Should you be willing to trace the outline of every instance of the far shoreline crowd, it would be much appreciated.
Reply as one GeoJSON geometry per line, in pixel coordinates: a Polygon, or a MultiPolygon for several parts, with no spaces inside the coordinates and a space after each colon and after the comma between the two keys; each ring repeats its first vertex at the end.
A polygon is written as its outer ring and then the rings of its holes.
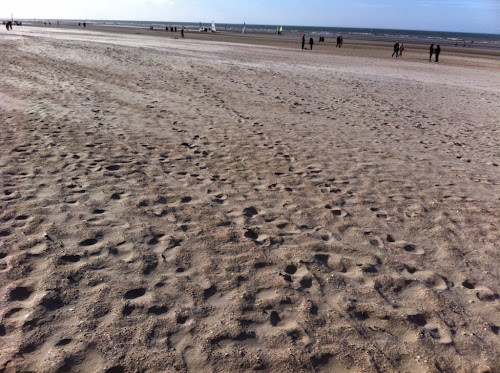
{"type": "MultiPolygon", "coordinates": [[[[439,62],[439,57],[441,50],[440,45],[437,45],[435,49],[432,43],[429,50],[429,62],[433,61],[432,60],[432,56],[435,55],[435,62],[439,62]]],[[[402,57],[403,52],[405,49],[404,43],[399,44],[398,40],[393,47],[393,52],[392,57],[402,57]]],[[[21,22],[3,21],[3,23],[6,27],[7,31],[12,30],[12,26],[14,23],[19,26],[23,24],[21,22]]],[[[336,47],[341,48],[343,44],[343,36],[339,35],[336,39],[336,47]]],[[[305,32],[301,31],[302,38],[301,41],[301,48],[305,50],[306,38],[305,32]]],[[[168,25],[164,30],[168,31],[177,33],[177,27],[168,27],[168,25]]],[[[313,50],[314,41],[313,37],[309,37],[309,43],[310,48],[308,49],[313,50]]],[[[325,42],[325,36],[319,36],[319,42],[325,42]]],[[[181,29],[181,38],[184,38],[184,26],[181,29]]],[[[81,27],[82,23],[81,22],[77,24],[81,27]]],[[[84,27],[87,25],[85,21],[83,24],[84,27]]],[[[153,26],[151,26],[149,30],[153,30],[153,26]]],[[[57,21],[57,25],[59,25],[59,21],[57,21]]],[[[45,21],[45,27],[47,24],[45,21]]],[[[51,24],[49,21],[49,27],[51,24]]],[[[464,44],[465,47],[465,41],[464,44]]]]}

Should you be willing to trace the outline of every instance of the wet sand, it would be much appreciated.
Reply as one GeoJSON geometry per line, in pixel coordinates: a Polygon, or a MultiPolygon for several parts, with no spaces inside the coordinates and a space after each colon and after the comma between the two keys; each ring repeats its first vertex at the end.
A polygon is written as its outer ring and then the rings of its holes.
{"type": "Polygon", "coordinates": [[[6,372],[176,372],[264,371],[377,372],[492,372],[500,370],[499,229],[498,109],[500,68],[495,57],[443,50],[439,63],[430,63],[424,47],[407,48],[402,59],[391,58],[392,46],[367,43],[347,44],[340,50],[330,43],[302,51],[297,41],[247,35],[210,35],[162,36],[159,32],[125,33],[59,28],[22,27],[0,32],[3,61],[0,70],[0,368],[6,372]]]}

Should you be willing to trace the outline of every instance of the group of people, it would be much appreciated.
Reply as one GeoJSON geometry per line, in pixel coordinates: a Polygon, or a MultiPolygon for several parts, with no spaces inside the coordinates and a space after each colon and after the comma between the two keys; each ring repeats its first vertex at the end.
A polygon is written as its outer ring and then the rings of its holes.
{"type": "MultiPolygon", "coordinates": [[[[431,44],[429,52],[429,62],[431,62],[432,57],[433,53],[435,56],[435,62],[439,62],[439,56],[441,49],[439,45],[438,44],[436,48],[434,48],[434,44],[431,44]]],[[[392,57],[397,56],[395,57],[401,56],[404,49],[404,43],[400,43],[402,44],[400,46],[398,41],[394,45],[394,50],[392,56],[392,57]]]]}
{"type": "MultiPolygon", "coordinates": [[[[302,49],[305,49],[305,34],[302,35],[302,39],[301,46],[302,44],[302,49]]],[[[312,37],[309,40],[310,49],[312,50],[313,49],[314,41],[312,37]]]]}
{"type": "Polygon", "coordinates": [[[439,45],[438,44],[436,48],[434,48],[434,44],[431,44],[429,52],[429,62],[431,62],[432,56],[434,53],[435,55],[435,62],[439,62],[439,58],[440,50],[441,50],[439,45]]]}
{"type": "Polygon", "coordinates": [[[399,44],[399,41],[394,44],[392,57],[397,56],[395,57],[401,56],[405,48],[404,45],[404,43],[399,44]]]}
{"type": "MultiPolygon", "coordinates": [[[[343,42],[343,40],[342,36],[338,36],[337,39],[337,43],[336,47],[341,47],[343,42]]],[[[310,49],[312,50],[313,48],[314,43],[314,39],[311,37],[309,40],[310,49]]],[[[305,49],[305,34],[302,34],[302,41],[301,46],[302,44],[302,49],[305,49]]],[[[319,38],[319,42],[325,42],[325,38],[324,36],[320,36],[319,38]]]]}
{"type": "MultiPolygon", "coordinates": [[[[168,32],[170,29],[170,32],[174,32],[177,33],[177,26],[172,27],[166,26],[165,30],[168,32]]],[[[181,37],[184,38],[184,27],[182,27],[180,33],[181,31],[181,37]]]]}
{"type": "MultiPolygon", "coordinates": [[[[393,47],[393,52],[392,57],[401,57],[404,50],[405,50],[404,43],[400,44],[398,40],[393,47]]],[[[431,44],[430,48],[429,61],[431,61],[432,55],[435,54],[435,62],[439,62],[439,56],[441,49],[439,45],[434,49],[434,44],[431,44]]],[[[341,47],[343,43],[343,39],[342,36],[337,36],[337,42],[336,47],[341,47]]],[[[302,44],[301,42],[302,49],[305,49],[305,45],[306,41],[305,34],[302,34],[302,44]]],[[[309,40],[310,49],[313,50],[314,41],[312,37],[309,40]]],[[[324,37],[320,37],[320,41],[324,41],[324,37]]]]}

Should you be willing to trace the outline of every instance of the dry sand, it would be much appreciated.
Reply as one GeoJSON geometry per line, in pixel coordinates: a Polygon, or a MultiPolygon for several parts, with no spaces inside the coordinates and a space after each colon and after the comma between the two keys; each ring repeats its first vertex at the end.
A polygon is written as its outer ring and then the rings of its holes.
{"type": "Polygon", "coordinates": [[[500,68],[495,58],[442,52],[440,64],[427,62],[426,50],[407,48],[403,59],[391,59],[392,48],[320,45],[312,53],[267,40],[265,46],[246,35],[249,45],[202,40],[90,31],[23,27],[1,32],[0,103],[0,372],[229,372],[261,370],[271,372],[500,372],[499,227],[498,113],[500,68]]]}

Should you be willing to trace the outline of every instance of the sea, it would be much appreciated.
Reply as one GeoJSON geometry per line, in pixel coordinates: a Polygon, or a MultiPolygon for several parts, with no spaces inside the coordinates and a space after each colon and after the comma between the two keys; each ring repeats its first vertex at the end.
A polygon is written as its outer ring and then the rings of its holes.
{"type": "MultiPolygon", "coordinates": [[[[300,36],[303,31],[308,37],[323,36],[327,38],[335,38],[340,35],[346,40],[386,41],[425,44],[436,44],[461,47],[496,49],[500,50],[500,34],[468,33],[444,31],[434,31],[364,28],[334,27],[310,26],[278,25],[245,24],[215,23],[217,32],[242,32],[244,27],[247,34],[255,33],[274,34],[282,27],[282,35],[300,36]]],[[[170,27],[184,28],[190,31],[206,30],[210,32],[212,23],[179,22],[137,21],[103,20],[86,20],[87,25],[97,24],[103,26],[142,28],[164,29],[170,27]]],[[[61,23],[72,23],[84,22],[80,20],[60,20],[61,23]]]]}

